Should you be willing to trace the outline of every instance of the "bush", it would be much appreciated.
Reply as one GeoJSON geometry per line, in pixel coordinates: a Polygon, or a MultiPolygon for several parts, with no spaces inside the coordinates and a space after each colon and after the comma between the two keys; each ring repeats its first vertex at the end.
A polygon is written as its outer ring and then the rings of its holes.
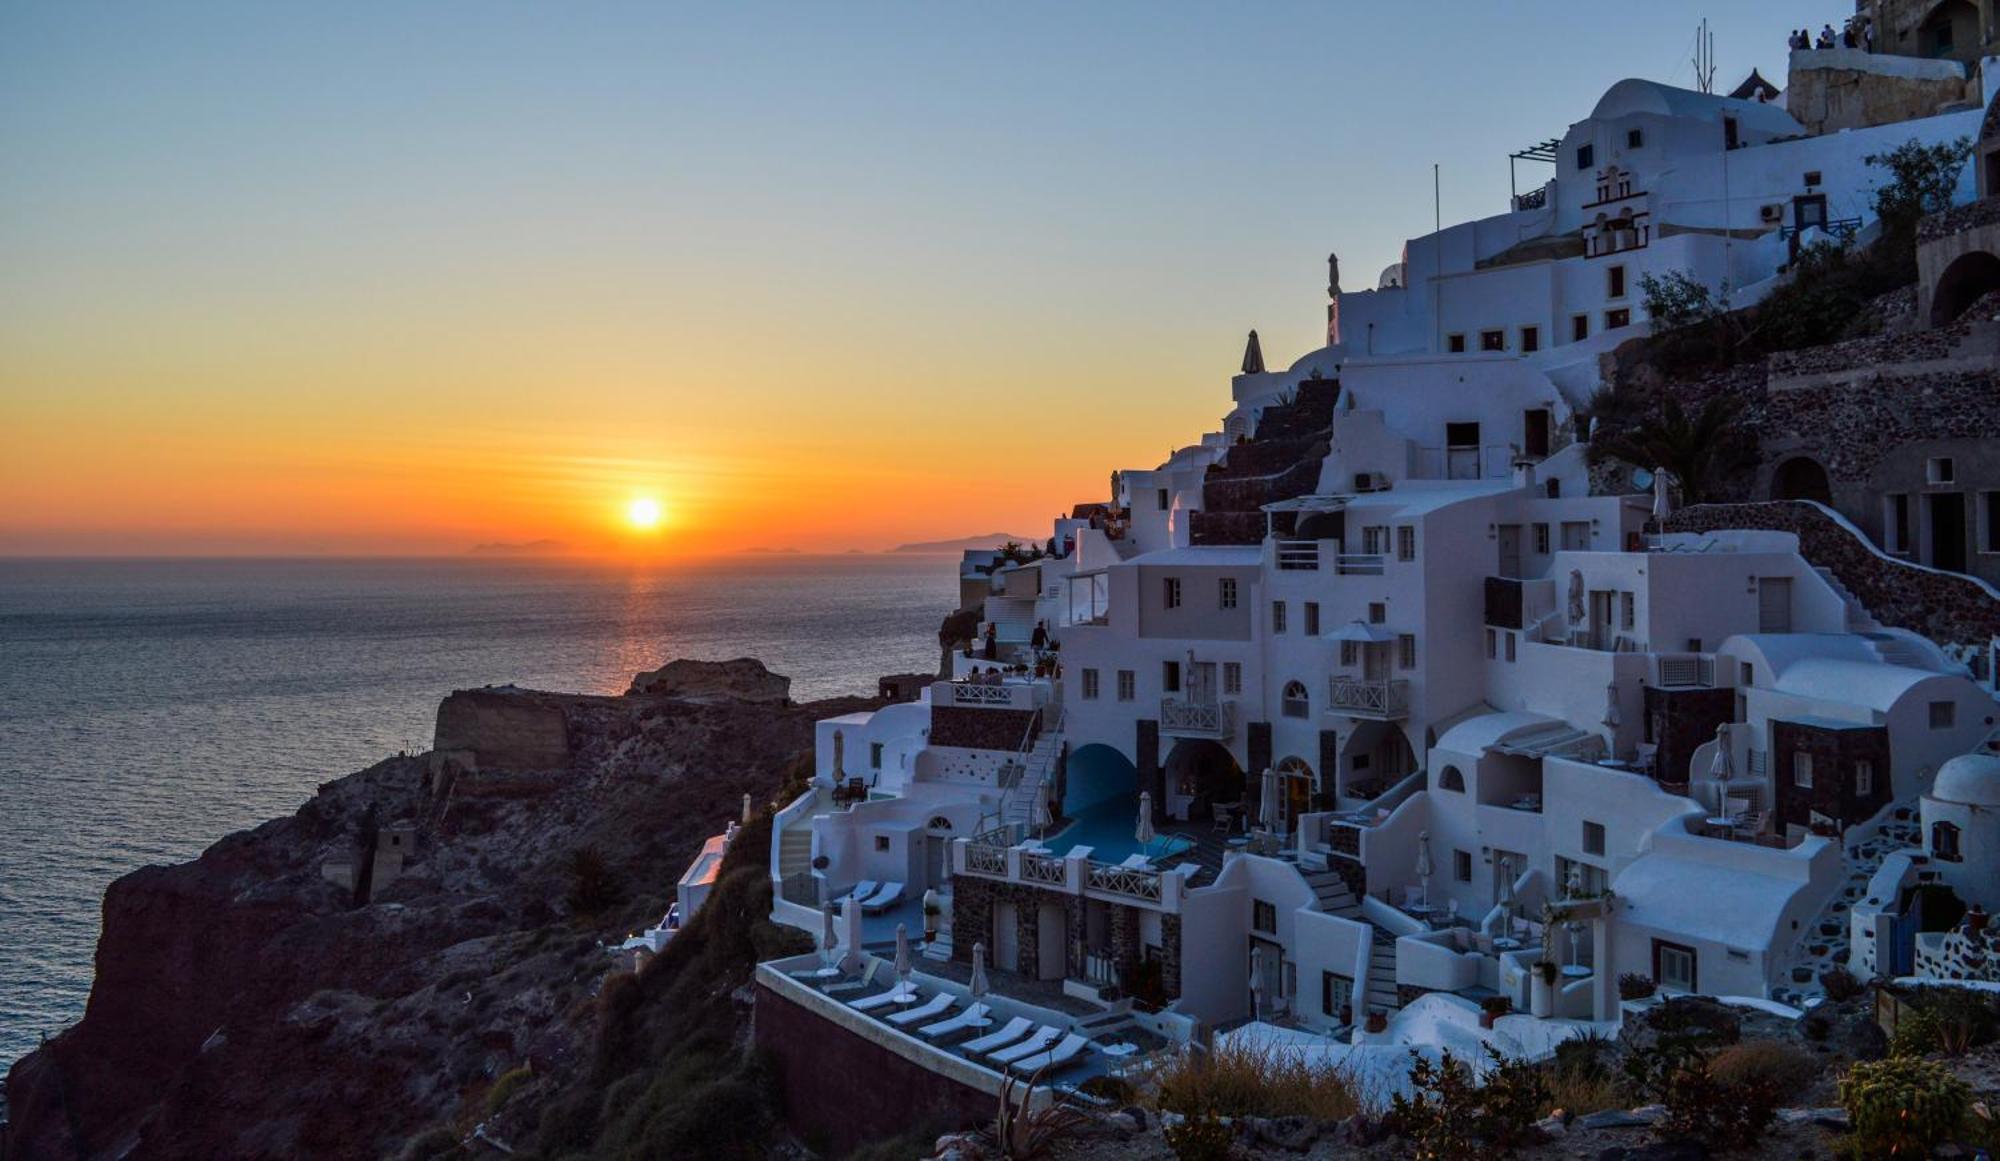
{"type": "Polygon", "coordinates": [[[1850,1116],[1855,1145],[1863,1156],[1923,1156],[1957,1130],[1965,1118],[1972,1097],[1969,1087],[1942,1064],[1917,1058],[1893,1057],[1885,1060],[1855,1064],[1839,1083],[1839,1100],[1850,1116]]]}
{"type": "Polygon", "coordinates": [[[575,849],[570,858],[568,868],[570,883],[566,901],[572,914],[583,917],[598,915],[620,898],[621,893],[602,852],[592,845],[575,849]]]}
{"type": "Polygon", "coordinates": [[[1666,1115],[1659,1128],[1667,1138],[1697,1141],[1720,1150],[1744,1148],[1756,1143],[1774,1119],[1779,1099],[1777,1087],[1768,1079],[1754,1076],[1727,1081],[1712,1067],[1713,1049],[1687,1035],[1663,1036],[1655,1045],[1633,1053],[1626,1061],[1625,1087],[1635,1101],[1665,1105],[1666,1115]]]}
{"type": "Polygon", "coordinates": [[[486,1115],[490,1117],[502,1109],[507,1102],[522,1085],[530,1081],[533,1076],[532,1068],[525,1065],[501,1074],[496,1080],[486,1095],[485,1103],[486,1115]]]}
{"type": "Polygon", "coordinates": [[[1936,985],[1919,988],[1910,995],[1910,1008],[1899,1021],[1890,1045],[1890,1054],[1898,1056],[1920,1056],[1933,1053],[1959,1057],[1975,1046],[1993,1041],[2000,1019],[1986,994],[1970,989],[1936,985]]]}
{"type": "Polygon", "coordinates": [[[1361,1102],[1348,1071],[1308,1062],[1300,1053],[1231,1046],[1204,1052],[1190,1050],[1177,1053],[1154,1074],[1156,1107],[1190,1116],[1201,1114],[1271,1117],[1301,1115],[1323,1121],[1342,1120],[1360,1109],[1361,1102]]]}
{"type": "Polygon", "coordinates": [[[1395,1094],[1388,1118],[1394,1131],[1413,1142],[1417,1159],[1461,1158],[1483,1151],[1506,1154],[1541,1139],[1536,1125],[1551,1096],[1546,1075],[1541,1067],[1505,1057],[1489,1045],[1485,1047],[1492,1064],[1484,1085],[1475,1082],[1470,1065],[1446,1051],[1436,1063],[1414,1051],[1411,1077],[1414,1095],[1395,1094]]]}
{"type": "Polygon", "coordinates": [[[1833,967],[1822,973],[1819,982],[1828,999],[1838,1003],[1857,997],[1864,991],[1866,986],[1855,974],[1843,967],[1833,967]]]}
{"type": "Polygon", "coordinates": [[[1822,1070],[1819,1060],[1809,1052],[1779,1040],[1753,1040],[1730,1046],[1717,1053],[1708,1064],[1715,1079],[1726,1085],[1740,1085],[1759,1080],[1769,1081],[1778,1099],[1790,1099],[1799,1095],[1817,1078],[1822,1070]]]}
{"type": "Polygon", "coordinates": [[[1644,999],[1653,996],[1658,988],[1655,981],[1650,977],[1640,973],[1630,972],[1620,975],[1617,983],[1620,999],[1630,1001],[1644,999]]]}
{"type": "Polygon", "coordinates": [[[1800,1025],[1802,1035],[1807,1039],[1816,1042],[1825,1041],[1832,1031],[1832,1019],[1824,1013],[1816,1010],[1807,1013],[1803,1018],[1800,1025]]]}
{"type": "Polygon", "coordinates": [[[1179,1161],[1226,1161],[1230,1157],[1233,1134],[1231,1127],[1214,1116],[1203,1114],[1196,1116],[1190,1116],[1176,1125],[1168,1126],[1164,1131],[1165,1143],[1179,1161]]]}
{"type": "Polygon", "coordinates": [[[1705,997],[1682,996],[1672,998],[1648,1011],[1646,1015],[1647,1026],[1660,1033],[1663,1038],[1704,1038],[1715,1044],[1733,1044],[1740,1039],[1741,1018],[1726,1005],[1705,997]]]}

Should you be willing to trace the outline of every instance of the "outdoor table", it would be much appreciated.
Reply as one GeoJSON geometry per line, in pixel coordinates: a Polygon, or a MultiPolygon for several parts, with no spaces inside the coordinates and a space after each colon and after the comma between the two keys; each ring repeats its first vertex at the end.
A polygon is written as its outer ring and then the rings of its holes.
{"type": "Polygon", "coordinates": [[[810,973],[811,977],[823,979],[837,977],[844,974],[841,968],[834,966],[828,966],[816,970],[810,973]]]}
{"type": "Polygon", "coordinates": [[[1520,940],[1509,937],[1498,937],[1493,940],[1493,946],[1497,953],[1518,950],[1523,946],[1520,940]]]}
{"type": "Polygon", "coordinates": [[[1559,973],[1566,978],[1584,978],[1591,975],[1591,969],[1583,965],[1575,964],[1563,965],[1559,973]]]}
{"type": "Polygon", "coordinates": [[[1137,1046],[1126,1041],[1105,1046],[1102,1050],[1104,1055],[1116,1058],[1131,1056],[1137,1052],[1137,1046]]]}
{"type": "Polygon", "coordinates": [[[1226,844],[1233,848],[1241,848],[1247,846],[1251,841],[1248,837],[1242,836],[1235,836],[1227,839],[1226,844]]]}

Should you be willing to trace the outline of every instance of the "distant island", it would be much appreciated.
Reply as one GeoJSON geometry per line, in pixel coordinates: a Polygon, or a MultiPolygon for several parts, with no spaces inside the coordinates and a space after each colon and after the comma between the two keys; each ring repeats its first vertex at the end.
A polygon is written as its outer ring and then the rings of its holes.
{"type": "Polygon", "coordinates": [[[954,539],[904,544],[888,551],[894,553],[936,553],[957,552],[968,549],[998,548],[1011,541],[1024,545],[1039,543],[1039,538],[1005,533],[993,533],[979,536],[971,536],[954,539]]]}
{"type": "Polygon", "coordinates": [[[502,556],[536,556],[561,554],[569,551],[569,546],[564,542],[551,539],[540,539],[523,542],[491,542],[476,544],[468,551],[473,555],[502,556]]]}
{"type": "Polygon", "coordinates": [[[795,547],[760,547],[748,547],[742,551],[746,554],[771,555],[800,555],[800,550],[795,547]]]}

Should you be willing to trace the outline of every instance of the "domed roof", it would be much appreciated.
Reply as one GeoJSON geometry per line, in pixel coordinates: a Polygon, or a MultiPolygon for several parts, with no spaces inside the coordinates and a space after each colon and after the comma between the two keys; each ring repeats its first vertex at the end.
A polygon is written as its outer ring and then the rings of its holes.
{"type": "Polygon", "coordinates": [[[1928,796],[1939,801],[1978,806],[2000,806],[2000,755],[1988,753],[1972,753],[1950,759],[1941,768],[1928,796]]]}

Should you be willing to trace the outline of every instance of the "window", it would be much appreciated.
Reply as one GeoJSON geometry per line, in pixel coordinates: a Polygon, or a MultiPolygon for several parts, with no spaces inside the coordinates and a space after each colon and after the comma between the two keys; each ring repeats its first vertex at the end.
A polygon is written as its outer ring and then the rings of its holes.
{"type": "Polygon", "coordinates": [[[1805,171],[1803,175],[1803,184],[1808,188],[1823,184],[1821,171],[1805,171]]]}
{"type": "Polygon", "coordinates": [[[1170,506],[1170,491],[1166,488],[1158,488],[1156,494],[1156,500],[1157,508],[1162,511],[1168,510],[1170,506]]]}
{"type": "Polygon", "coordinates": [[[1468,883],[1472,881],[1472,857],[1469,852],[1462,850],[1453,850],[1453,870],[1455,882],[1468,883]]]}
{"type": "Polygon", "coordinates": [[[1801,751],[1793,754],[1793,780],[1796,787],[1803,789],[1813,789],[1813,758],[1810,753],[1801,751]]]}
{"type": "Polygon", "coordinates": [[[1457,422],[1446,424],[1446,445],[1451,448],[1476,448],[1480,446],[1480,425],[1476,422],[1457,422]]]}
{"type": "Polygon", "coordinates": [[[1605,827],[1600,823],[1585,820],[1582,824],[1582,848],[1585,854],[1602,856],[1605,852],[1605,827]]]}
{"type": "Polygon", "coordinates": [[[1889,508],[1889,547],[1892,552],[1907,555],[1910,551],[1909,524],[1909,494],[1898,493],[1887,496],[1889,508]]]}
{"type": "MultiPolygon", "coordinates": [[[[1399,561],[1407,562],[1414,561],[1416,557],[1416,536],[1414,526],[1404,525],[1396,528],[1397,544],[1397,557],[1399,561]]],[[[1999,501],[2000,494],[1993,494],[1999,501]]]]}
{"type": "Polygon", "coordinates": [[[1286,607],[1284,601],[1273,601],[1271,608],[1271,614],[1272,633],[1277,634],[1282,634],[1286,632],[1286,607]]]}
{"type": "Polygon", "coordinates": [[[1505,635],[1505,660],[1509,663],[1515,663],[1517,651],[1516,633],[1509,630],[1505,635]]]}
{"type": "Polygon", "coordinates": [[[1636,624],[1636,599],[1634,594],[1630,592],[1623,592],[1620,596],[1620,608],[1621,628],[1628,630],[1634,629],[1636,624]]]}
{"type": "Polygon", "coordinates": [[[1737,119],[1733,117],[1724,117],[1725,150],[1732,150],[1739,147],[1741,143],[1739,124],[1737,119]]]}
{"type": "Polygon", "coordinates": [[[1369,525],[1362,528],[1363,538],[1363,553],[1370,555],[1379,555],[1386,551],[1387,530],[1385,526],[1369,525]]]}
{"type": "Polygon", "coordinates": [[[1583,170],[1591,168],[1594,164],[1594,144],[1585,144],[1576,148],[1576,169],[1583,170]]]}
{"type": "Polygon", "coordinates": [[[1317,636],[1320,631],[1320,605],[1316,602],[1305,602],[1304,607],[1304,633],[1308,636],[1317,636]]]}
{"type": "Polygon", "coordinates": [[[1931,831],[1931,846],[1930,853],[1933,858],[1945,861],[1961,861],[1959,827],[1951,823],[1941,821],[1933,824],[1931,831]]]}
{"type": "Polygon", "coordinates": [[[1099,697],[1100,689],[1099,671],[1095,668],[1086,668],[1081,671],[1081,697],[1086,700],[1094,700],[1099,697]]]}
{"type": "Polygon", "coordinates": [[[1987,491],[1979,493],[1979,551],[1987,553],[2000,553],[2000,492],[1987,491]]]}
{"type": "Polygon", "coordinates": [[[1497,632],[1489,627],[1486,631],[1486,656],[1489,660],[1497,658],[1497,632]]]}
{"type": "Polygon", "coordinates": [[[1224,577],[1219,582],[1219,607],[1226,610],[1238,608],[1238,586],[1236,578],[1224,577]]]}
{"type": "Polygon", "coordinates": [[[1630,310],[1622,308],[1607,311],[1605,315],[1605,329],[1620,329],[1630,325],[1630,310]]]}
{"type": "Polygon", "coordinates": [[[1295,718],[1305,718],[1309,716],[1309,695],[1303,683],[1295,680],[1287,683],[1282,691],[1281,710],[1284,716],[1295,718]]]}
{"type": "Polygon", "coordinates": [[[1625,297],[1627,290],[1626,267],[1621,264],[1610,266],[1607,270],[1607,297],[1615,299],[1625,297]]]}
{"type": "Polygon", "coordinates": [[[1934,730],[1949,729],[1955,727],[1955,701],[1933,701],[1928,704],[1929,727],[1934,730]]]}
{"type": "Polygon", "coordinates": [[[1586,340],[1590,333],[1589,316],[1582,314],[1572,316],[1572,341],[1579,342],[1586,340]]]}
{"type": "Polygon", "coordinates": [[[1452,334],[1447,337],[1447,348],[1449,353],[1464,353],[1467,349],[1466,338],[1465,334],[1452,334]]]}
{"type": "Polygon", "coordinates": [[[1179,661],[1168,660],[1163,663],[1162,670],[1162,687],[1164,692],[1171,693],[1179,692],[1181,685],[1181,670],[1179,661]]]}
{"type": "Polygon", "coordinates": [[[1464,778],[1461,770],[1454,765],[1445,765],[1439,775],[1439,789],[1463,793],[1465,789],[1464,778]]]}
{"type": "Polygon", "coordinates": [[[1692,948],[1659,940],[1653,940],[1653,955],[1654,981],[1658,986],[1684,992],[1694,992],[1697,984],[1696,953],[1692,948]]]}
{"type": "Polygon", "coordinates": [[[877,852],[888,852],[890,849],[890,838],[885,835],[878,835],[874,837],[874,850],[877,852]]]}
{"type": "Polygon", "coordinates": [[[1533,533],[1534,552],[1541,555],[1547,555],[1550,551],[1550,525],[1546,523],[1537,523],[1532,525],[1533,533]]]}
{"type": "Polygon", "coordinates": [[[1358,645],[1352,641],[1341,641],[1340,664],[1344,667],[1354,667],[1358,662],[1358,645]]]}
{"type": "Polygon", "coordinates": [[[1322,1014],[1337,1020],[1352,1021],[1353,978],[1327,971],[1322,973],[1322,1014]]]}
{"type": "Polygon", "coordinates": [[[1631,149],[1638,149],[1643,147],[1644,139],[1643,129],[1633,128],[1628,130],[1626,137],[1626,148],[1631,149]]]}
{"type": "Polygon", "coordinates": [[[1480,335],[1481,350],[1487,352],[1505,351],[1505,330],[1492,329],[1482,331],[1480,335]]]}
{"type": "Polygon", "coordinates": [[[1412,634],[1401,634],[1398,638],[1399,668],[1406,670],[1414,669],[1416,665],[1416,637],[1412,634]]]}
{"type": "Polygon", "coordinates": [[[1864,798],[1872,797],[1874,793],[1874,772],[1872,762],[1867,760],[1856,761],[1854,777],[1854,792],[1857,797],[1864,798]]]}
{"type": "Polygon", "coordinates": [[[1135,700],[1136,694],[1136,673],[1132,670],[1122,669],[1117,672],[1117,701],[1128,702],[1135,700]]]}
{"type": "Polygon", "coordinates": [[[1532,353],[1539,350],[1539,328],[1535,326],[1525,326],[1520,329],[1520,350],[1524,353],[1532,353]]]}
{"type": "Polygon", "coordinates": [[[1225,662],[1222,667],[1223,689],[1224,694],[1240,694],[1242,682],[1242,667],[1240,663],[1234,662],[1225,662]]]}
{"type": "Polygon", "coordinates": [[[870,768],[877,770],[881,769],[884,748],[884,744],[880,742],[871,742],[870,747],[870,768]]]}
{"type": "Polygon", "coordinates": [[[1163,597],[1165,608],[1172,609],[1180,607],[1182,602],[1182,587],[1180,577],[1167,577],[1163,579],[1164,593],[1163,597]]]}
{"type": "Polygon", "coordinates": [[[1551,477],[1545,481],[1545,494],[1547,498],[1556,499],[1561,498],[1561,479],[1557,477],[1551,477]]]}
{"type": "Polygon", "coordinates": [[[1927,460],[1927,483],[1934,485],[1943,485],[1955,482],[1955,463],[1953,457],[1934,457],[1927,460]]]}
{"type": "Polygon", "coordinates": [[[1253,900],[1252,924],[1254,929],[1264,933],[1275,934],[1277,929],[1275,904],[1262,900],[1253,900]]]}
{"type": "Polygon", "coordinates": [[[1368,606],[1368,618],[1370,623],[1379,624],[1386,622],[1386,604],[1382,602],[1371,602],[1368,606]]]}

